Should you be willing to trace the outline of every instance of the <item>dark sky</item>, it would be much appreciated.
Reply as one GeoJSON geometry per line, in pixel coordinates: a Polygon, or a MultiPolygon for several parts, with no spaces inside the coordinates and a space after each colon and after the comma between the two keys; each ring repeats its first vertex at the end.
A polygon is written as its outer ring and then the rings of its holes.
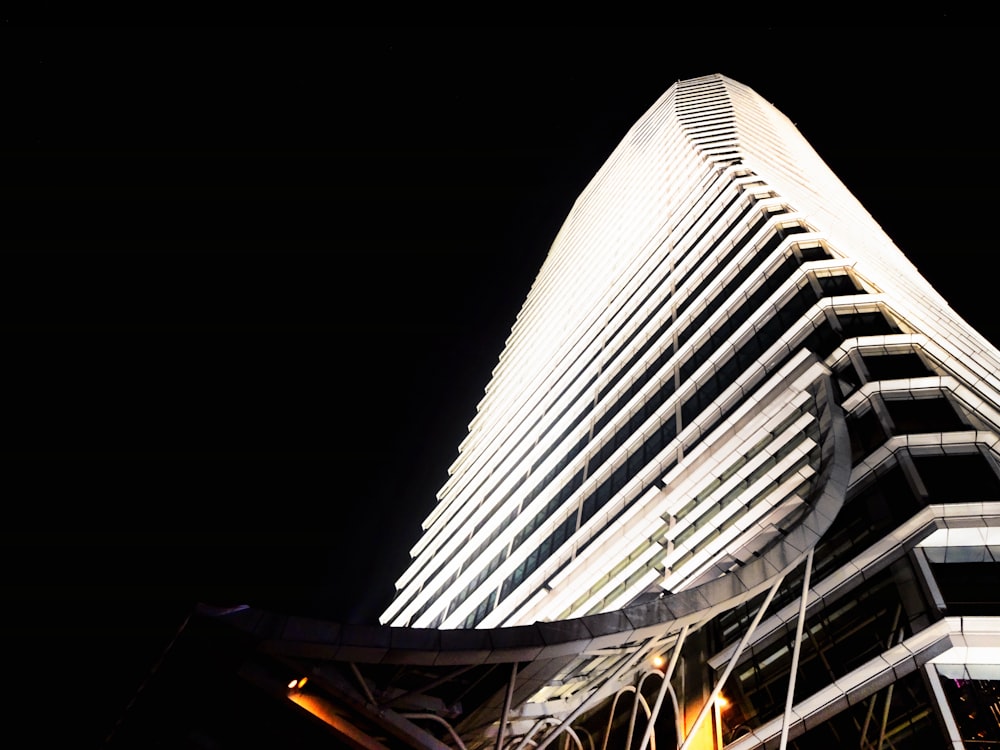
{"type": "Polygon", "coordinates": [[[0,172],[4,252],[0,257],[0,329],[6,397],[3,410],[5,640],[18,665],[72,681],[72,697],[58,725],[97,747],[195,601],[248,604],[352,622],[375,621],[404,568],[528,289],[572,203],[632,124],[678,79],[720,72],[750,85],[788,115],[900,246],[979,331],[998,342],[993,231],[1000,157],[995,135],[995,30],[959,28],[945,16],[922,28],[378,28],[248,29],[6,28],[0,50],[5,74],[0,172]]]}

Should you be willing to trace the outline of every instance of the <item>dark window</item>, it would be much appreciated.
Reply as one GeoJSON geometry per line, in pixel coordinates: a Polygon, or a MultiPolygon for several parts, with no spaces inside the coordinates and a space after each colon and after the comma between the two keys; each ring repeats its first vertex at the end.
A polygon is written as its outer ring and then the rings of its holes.
{"type": "Polygon", "coordinates": [[[863,359],[872,380],[902,379],[914,377],[922,377],[933,375],[919,355],[911,352],[902,354],[890,355],[864,355],[863,359]]]}
{"type": "Polygon", "coordinates": [[[804,344],[805,348],[817,354],[820,358],[824,358],[830,355],[842,341],[841,336],[831,326],[825,319],[807,338],[804,344]]]}
{"type": "Polygon", "coordinates": [[[804,247],[799,250],[803,262],[828,259],[830,256],[822,246],[813,246],[811,247],[804,247]]]}
{"type": "Polygon", "coordinates": [[[824,297],[854,295],[859,293],[859,290],[851,277],[847,275],[842,274],[831,276],[822,276],[818,278],[824,297]]]}
{"type": "Polygon", "coordinates": [[[997,583],[1000,578],[1000,563],[992,562],[972,563],[940,563],[931,565],[933,575],[946,604],[948,616],[1000,616],[1000,594],[997,583]]]}
{"type": "Polygon", "coordinates": [[[880,744],[879,737],[883,737],[882,747],[897,750],[944,750],[952,748],[952,743],[946,740],[937,721],[933,704],[929,697],[919,670],[904,677],[866,699],[858,701],[789,742],[789,750],[843,750],[849,747],[877,748],[880,744]],[[881,727],[884,719],[884,733],[881,727]]]}
{"type": "Polygon", "coordinates": [[[1000,721],[997,714],[1000,703],[1000,680],[959,678],[941,676],[940,681],[958,728],[961,739],[971,748],[988,748],[1000,745],[1000,721]]]}
{"type": "Polygon", "coordinates": [[[850,497],[816,548],[815,559],[814,580],[818,581],[864,551],[923,507],[924,503],[915,495],[901,468],[897,465],[879,477],[878,481],[850,497]]]}
{"type": "Polygon", "coordinates": [[[958,431],[968,429],[968,425],[961,419],[947,399],[942,397],[934,399],[906,400],[889,400],[884,403],[893,421],[895,434],[903,434],[958,431]]]}
{"type": "Polygon", "coordinates": [[[897,332],[880,311],[837,315],[845,338],[893,334],[897,332]]]}
{"type": "MultiPolygon", "coordinates": [[[[905,561],[879,572],[848,596],[837,599],[809,617],[806,626],[809,636],[802,641],[797,674],[796,696],[800,698],[815,693],[836,679],[876,659],[893,644],[912,634],[908,618],[916,613],[907,612],[901,594],[900,578],[913,573],[905,561]]],[[[728,680],[724,692],[732,701],[741,722],[757,726],[781,714],[784,709],[795,631],[794,623],[789,623],[779,637],[751,648],[749,657],[728,680]]]]}
{"type": "Polygon", "coordinates": [[[986,458],[978,453],[914,457],[914,463],[928,492],[928,502],[932,504],[1000,500],[1000,482],[986,458]]]}
{"type": "Polygon", "coordinates": [[[847,361],[836,373],[839,378],[850,385],[854,389],[858,388],[861,384],[861,378],[856,369],[850,361],[847,361]]]}
{"type": "Polygon", "coordinates": [[[849,415],[846,420],[850,437],[852,453],[852,465],[856,464],[876,448],[884,443],[888,437],[883,428],[874,410],[870,409],[859,416],[853,414],[849,415]]]}

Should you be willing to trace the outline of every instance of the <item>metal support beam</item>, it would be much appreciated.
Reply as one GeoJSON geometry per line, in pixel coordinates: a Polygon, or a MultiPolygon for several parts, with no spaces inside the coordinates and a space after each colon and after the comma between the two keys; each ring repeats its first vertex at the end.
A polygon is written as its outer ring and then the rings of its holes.
{"type": "Polygon", "coordinates": [[[575,741],[577,750],[584,750],[583,744],[579,737],[576,733],[571,727],[567,727],[564,732],[565,735],[570,737],[575,741]]]}
{"type": "Polygon", "coordinates": [[[355,663],[351,662],[349,666],[351,670],[358,682],[361,689],[374,709],[380,707],[363,676],[355,663]]]}
{"type": "MultiPolygon", "coordinates": [[[[685,625],[679,635],[673,650],[667,667],[663,675],[663,680],[655,702],[651,717],[638,750],[646,750],[651,738],[665,694],[670,690],[670,681],[678,660],[689,630],[690,625],[685,625]]],[[[675,699],[675,720],[676,718],[677,708],[675,699]]]]}
{"type": "Polygon", "coordinates": [[[790,728],[792,707],[794,703],[794,694],[802,639],[808,599],[813,558],[813,549],[810,549],[806,557],[805,566],[795,639],[790,670],[779,748],[781,750],[786,750],[790,728]]]}
{"type": "Polygon", "coordinates": [[[636,681],[635,691],[635,695],[631,709],[624,748],[628,750],[631,746],[637,715],[640,702],[642,685],[647,675],[642,673],[636,681]]]}
{"type": "Polygon", "coordinates": [[[954,750],[959,750],[964,747],[960,731],[955,720],[954,715],[941,684],[941,678],[934,663],[927,662],[923,667],[932,698],[932,703],[938,716],[942,722],[947,733],[947,741],[954,750]]]}
{"type": "Polygon", "coordinates": [[[888,687],[880,725],[879,740],[875,750],[882,750],[884,744],[886,740],[886,731],[891,705],[892,696],[895,683],[891,683],[888,687]]]}
{"type": "Polygon", "coordinates": [[[601,750],[607,750],[607,747],[619,698],[627,692],[633,692],[636,688],[630,685],[623,688],[617,692],[612,701],[608,713],[608,720],[601,748],[601,750]]]}
{"type": "Polygon", "coordinates": [[[495,746],[495,750],[502,750],[503,744],[505,737],[505,730],[512,700],[517,672],[517,662],[513,662],[511,666],[511,674],[509,679],[500,717],[497,738],[495,746]]]}
{"type": "Polygon", "coordinates": [[[468,671],[475,668],[475,665],[467,665],[419,687],[394,696],[379,705],[390,706],[403,701],[415,695],[425,695],[429,691],[441,685],[446,684],[468,671]]]}
{"type": "Polygon", "coordinates": [[[778,574],[767,595],[744,636],[730,660],[723,674],[718,680],[708,699],[702,708],[678,750],[687,750],[704,720],[712,709],[712,706],[721,690],[755,631],[789,569],[778,574]]]}
{"type": "MultiPolygon", "coordinates": [[[[600,685],[592,690],[589,698],[581,701],[579,705],[564,718],[556,730],[548,734],[537,746],[537,750],[544,750],[551,742],[565,727],[569,727],[576,718],[589,708],[592,697],[600,692],[601,688],[615,681],[628,670],[634,667],[634,662],[632,657],[628,655],[622,655],[625,656],[618,667],[602,681],[600,685]]],[[[530,734],[523,738],[515,750],[523,750],[531,740],[530,734]]]]}
{"type": "Polygon", "coordinates": [[[408,713],[399,715],[410,720],[419,719],[423,719],[437,722],[445,727],[460,750],[466,750],[466,747],[455,730],[448,722],[438,715],[431,713],[408,713]]]}

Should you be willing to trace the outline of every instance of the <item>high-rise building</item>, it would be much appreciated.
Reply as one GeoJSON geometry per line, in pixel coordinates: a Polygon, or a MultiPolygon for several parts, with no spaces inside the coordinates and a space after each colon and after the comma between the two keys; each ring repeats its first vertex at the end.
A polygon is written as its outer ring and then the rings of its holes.
{"type": "Polygon", "coordinates": [[[1000,352],[961,319],[922,276],[783,114],[749,88],[720,74],[675,83],[633,127],[576,201],[526,298],[457,456],[380,626],[349,626],[246,610],[206,618],[253,634],[255,660],[242,667],[249,680],[315,715],[354,746],[497,748],[797,747],[950,748],[1000,745],[1000,352]]]}

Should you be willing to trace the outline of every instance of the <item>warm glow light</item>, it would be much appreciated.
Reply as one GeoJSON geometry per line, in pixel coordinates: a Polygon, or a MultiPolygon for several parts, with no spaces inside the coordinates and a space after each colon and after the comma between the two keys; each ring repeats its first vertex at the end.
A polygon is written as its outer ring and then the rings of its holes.
{"type": "Polygon", "coordinates": [[[288,689],[300,689],[304,687],[308,680],[307,676],[300,679],[293,679],[287,684],[288,689]]]}
{"type": "Polygon", "coordinates": [[[662,669],[665,665],[666,661],[663,656],[658,654],[652,658],[652,663],[654,667],[658,669],[662,669]]]}
{"type": "Polygon", "coordinates": [[[716,703],[720,710],[726,709],[729,705],[729,701],[723,695],[719,694],[716,698],[716,703]]]}

